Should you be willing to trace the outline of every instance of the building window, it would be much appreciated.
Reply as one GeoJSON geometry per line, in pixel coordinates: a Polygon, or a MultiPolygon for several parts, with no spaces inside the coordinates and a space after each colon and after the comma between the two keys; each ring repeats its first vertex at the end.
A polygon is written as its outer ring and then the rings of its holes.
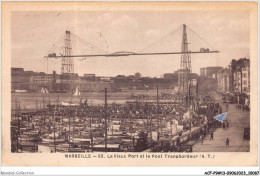
{"type": "Polygon", "coordinates": [[[248,84],[247,83],[247,81],[244,81],[244,85],[248,84]]]}
{"type": "Polygon", "coordinates": [[[243,77],[246,78],[246,73],[245,74],[244,72],[243,77]]]}

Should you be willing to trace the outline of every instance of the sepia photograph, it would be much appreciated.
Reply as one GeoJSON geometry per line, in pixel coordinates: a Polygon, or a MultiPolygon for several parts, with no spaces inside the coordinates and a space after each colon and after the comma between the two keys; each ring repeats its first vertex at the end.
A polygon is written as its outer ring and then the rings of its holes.
{"type": "Polygon", "coordinates": [[[204,157],[201,153],[212,154],[207,158],[213,158],[219,154],[226,153],[235,155],[257,153],[257,69],[257,46],[252,39],[253,34],[257,35],[253,22],[251,8],[258,6],[251,3],[243,9],[243,4],[230,3],[236,10],[224,10],[220,2],[220,9],[211,10],[214,4],[192,3],[190,9],[183,4],[171,5],[166,9],[167,3],[157,7],[152,3],[142,9],[142,3],[134,3],[127,5],[123,3],[102,3],[105,5],[99,8],[98,4],[83,2],[82,5],[75,3],[73,8],[68,4],[55,2],[41,4],[28,3],[28,8],[36,5],[39,9],[6,8],[18,6],[13,3],[6,3],[4,22],[8,22],[8,31],[3,39],[7,43],[7,57],[2,57],[2,70],[6,65],[5,72],[7,88],[2,87],[2,94],[7,94],[7,105],[2,98],[2,102],[7,108],[2,113],[8,110],[8,114],[2,116],[2,123],[8,131],[2,130],[4,137],[2,153],[10,153],[16,157],[30,155],[30,157],[42,155],[54,156],[59,153],[64,159],[96,157],[88,154],[100,153],[96,158],[138,158],[140,154],[150,154],[153,159],[162,156],[166,159],[178,157],[176,154],[204,157]],[[209,8],[203,10],[203,5],[209,8]]]}

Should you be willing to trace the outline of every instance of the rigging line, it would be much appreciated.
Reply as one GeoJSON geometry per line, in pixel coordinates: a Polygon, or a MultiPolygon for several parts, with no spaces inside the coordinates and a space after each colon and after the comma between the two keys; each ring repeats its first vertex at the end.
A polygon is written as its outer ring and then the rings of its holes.
{"type": "Polygon", "coordinates": [[[183,25],[180,26],[174,30],[166,34],[162,37],[160,37],[162,38],[153,43],[147,46],[138,52],[142,52],[147,49],[162,41],[163,39],[172,34],[173,34],[179,30],[182,26],[183,25]]]}
{"type": "Polygon", "coordinates": [[[52,49],[51,52],[54,52],[55,51],[57,47],[61,42],[64,37],[65,36],[62,36],[52,49]]]}
{"type": "Polygon", "coordinates": [[[170,35],[173,34],[179,30],[182,26],[179,26],[179,27],[171,32],[170,32],[166,34],[162,37],[160,37],[162,38],[153,43],[147,46],[139,52],[142,52],[147,49],[157,44],[170,35]]]}
{"type": "MultiPolygon", "coordinates": [[[[74,49],[74,53],[76,50],[76,53],[79,53],[79,40],[75,40],[76,49],[74,49]]],[[[72,35],[71,42],[72,47],[74,42],[73,36],[72,35]]],[[[73,48],[74,48],[75,47],[73,47],[73,48]]]]}
{"type": "Polygon", "coordinates": [[[99,33],[100,37],[105,41],[107,48],[108,49],[109,48],[108,43],[100,31],[99,33]]]}
{"type": "Polygon", "coordinates": [[[55,44],[54,44],[52,48],[51,47],[47,54],[51,54],[49,53],[53,51],[53,47],[54,49],[59,42],[60,44],[61,39],[63,39],[65,34],[62,34],[58,39],[55,44]]]}
{"type": "Polygon", "coordinates": [[[53,52],[54,52],[59,45],[63,40],[64,36],[63,36],[56,45],[53,49],[52,53],[53,52]]]}
{"type": "Polygon", "coordinates": [[[71,42],[72,40],[72,45],[76,45],[76,49],[78,53],[79,47],[79,43],[83,45],[86,45],[86,47],[92,47],[93,49],[93,45],[92,45],[88,43],[87,43],[81,39],[74,37],[72,37],[71,42]]]}
{"type": "MultiPolygon", "coordinates": [[[[80,39],[76,39],[78,40],[75,40],[78,45],[79,42],[82,46],[83,45],[87,47],[87,51],[88,49],[90,53],[92,53],[94,49],[94,52],[103,53],[101,54],[106,53],[104,51],[94,47],[94,46],[88,43],[87,43],[80,39]]],[[[80,48],[76,48],[79,50],[78,53],[80,50],[80,48]]]]}
{"type": "Polygon", "coordinates": [[[84,39],[77,37],[79,36],[73,35],[74,36],[75,36],[77,42],[81,42],[81,43],[86,45],[87,47],[91,46],[92,47],[91,50],[92,48],[91,53],[94,48],[96,51],[99,51],[103,53],[109,53],[97,47],[91,43],[87,41],[84,40],[84,39]]]}
{"type": "Polygon", "coordinates": [[[212,48],[214,51],[214,47],[206,41],[198,34],[190,28],[188,28],[190,27],[186,25],[188,29],[192,32],[199,38],[212,48]]]}
{"type": "Polygon", "coordinates": [[[108,52],[98,47],[90,42],[89,42],[82,38],[78,36],[73,33],[71,33],[73,36],[87,43],[100,50],[105,53],[109,53],[108,52]]]}
{"type": "Polygon", "coordinates": [[[78,38],[79,42],[81,42],[87,46],[91,46],[91,53],[93,49],[100,52],[107,54],[108,54],[108,52],[102,49],[87,41],[83,39],[78,37],[77,40],[78,38]]]}

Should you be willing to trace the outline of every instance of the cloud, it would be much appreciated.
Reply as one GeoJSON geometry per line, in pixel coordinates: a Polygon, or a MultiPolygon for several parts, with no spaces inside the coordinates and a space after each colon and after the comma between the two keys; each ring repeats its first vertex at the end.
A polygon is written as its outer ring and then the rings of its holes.
{"type": "Polygon", "coordinates": [[[124,15],[120,17],[116,20],[111,23],[110,27],[121,28],[123,28],[125,30],[126,28],[131,29],[137,29],[139,25],[138,25],[137,21],[133,18],[132,18],[127,15],[124,15]]]}
{"type": "Polygon", "coordinates": [[[160,31],[156,29],[150,29],[144,32],[145,36],[145,37],[150,38],[150,37],[157,38],[161,35],[160,31]]]}

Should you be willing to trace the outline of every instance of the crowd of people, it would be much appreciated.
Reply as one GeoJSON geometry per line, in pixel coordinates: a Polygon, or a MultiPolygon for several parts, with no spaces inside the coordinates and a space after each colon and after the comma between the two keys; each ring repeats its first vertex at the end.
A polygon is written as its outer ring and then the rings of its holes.
{"type": "MultiPolygon", "coordinates": [[[[159,95],[158,99],[161,100],[178,100],[182,99],[182,96],[178,94],[170,93],[166,93],[162,92],[161,95],[159,95]]],[[[140,95],[136,95],[136,96],[132,94],[132,95],[127,98],[129,100],[136,100],[140,101],[145,100],[156,100],[157,98],[157,96],[151,95],[143,95],[145,94],[140,95]]]]}

